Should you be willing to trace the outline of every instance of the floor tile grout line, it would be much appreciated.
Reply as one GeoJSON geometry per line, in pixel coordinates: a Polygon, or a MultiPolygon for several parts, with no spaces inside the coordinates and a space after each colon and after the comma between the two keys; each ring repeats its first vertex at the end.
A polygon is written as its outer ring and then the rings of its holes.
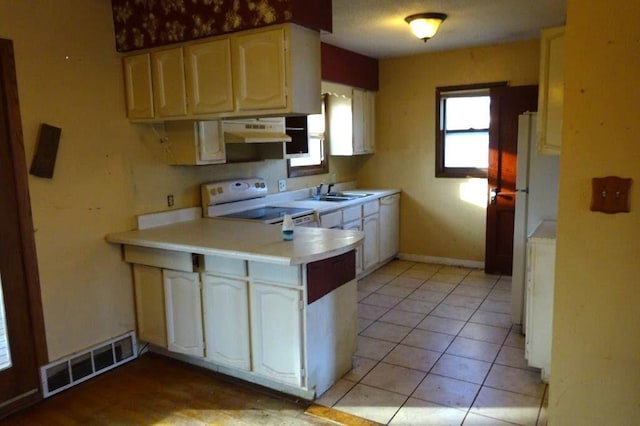
{"type": "MultiPolygon", "coordinates": [[[[353,384],[346,393],[335,402],[333,406],[337,405],[356,385],[360,384],[365,385],[362,381],[377,367],[382,363],[405,368],[418,372],[425,375],[418,385],[416,385],[410,395],[406,397],[404,402],[392,416],[388,422],[392,421],[399,411],[414,394],[418,387],[422,384],[429,374],[437,374],[431,372],[435,366],[450,347],[457,337],[463,337],[474,341],[497,344],[493,342],[474,339],[460,335],[464,329],[469,324],[476,324],[499,328],[506,328],[508,331],[503,339],[499,349],[494,357],[490,367],[481,384],[470,382],[480,387],[471,404],[466,410],[465,419],[473,406],[478,395],[484,386],[491,387],[485,384],[488,376],[494,365],[504,366],[501,364],[497,364],[496,361],[503,347],[522,349],[518,347],[506,345],[506,342],[513,330],[515,326],[505,327],[501,327],[491,324],[472,322],[471,319],[478,311],[500,314],[505,314],[502,312],[488,311],[480,308],[485,301],[492,300],[500,302],[500,300],[491,299],[490,297],[503,277],[502,275],[497,276],[491,287],[483,287],[488,290],[484,297],[477,297],[482,300],[476,308],[466,308],[474,310],[470,316],[464,321],[464,325],[460,328],[456,334],[443,333],[435,331],[418,328],[418,326],[429,316],[447,319],[457,320],[455,318],[441,317],[432,314],[438,307],[443,304],[456,307],[465,307],[461,306],[451,305],[445,302],[446,298],[452,294],[460,285],[466,285],[462,282],[474,271],[469,269],[466,274],[462,276],[460,281],[450,290],[446,293],[442,292],[444,295],[443,299],[436,303],[434,307],[426,313],[422,312],[405,311],[399,308],[400,311],[420,314],[423,318],[414,326],[410,326],[403,324],[390,323],[381,319],[403,301],[410,298],[409,296],[414,293],[428,282],[439,272],[445,267],[443,266],[431,274],[429,278],[425,279],[421,279],[422,283],[405,296],[389,295],[382,293],[378,293],[379,290],[390,285],[395,280],[401,277],[418,263],[417,262],[398,273],[390,274],[392,278],[385,282],[377,288],[366,295],[358,302],[367,305],[387,309],[375,319],[360,318],[372,322],[357,334],[359,336],[375,323],[380,322],[384,324],[389,324],[409,328],[409,332],[398,342],[367,336],[361,336],[383,341],[393,344],[393,347],[383,355],[382,359],[378,360],[365,357],[360,357],[375,361],[375,363],[357,382],[352,382],[353,384]],[[384,361],[385,358],[401,344],[407,346],[438,353],[440,354],[428,371],[418,370],[384,361]],[[452,341],[446,347],[443,352],[428,349],[405,344],[403,341],[413,330],[420,330],[429,331],[442,334],[453,337],[452,341]],[[399,298],[400,300],[392,306],[388,307],[386,306],[382,307],[361,302],[374,293],[384,296],[399,298]]],[[[399,395],[406,396],[406,395],[369,385],[366,386],[395,393],[399,395]]],[[[415,301],[430,302],[424,300],[416,299],[410,299],[415,301]]],[[[450,407],[461,411],[465,411],[459,407],[450,407]]],[[[474,360],[475,358],[461,357],[474,360]]],[[[505,365],[505,367],[518,368],[505,365]]],[[[409,278],[418,279],[420,278],[410,277],[409,278]]],[[[474,296],[465,296],[468,297],[476,297],[474,296]]],[[[429,290],[435,292],[439,291],[429,290]]],[[[541,405],[544,401],[543,398],[541,405]]],[[[439,405],[443,404],[435,403],[439,405]]]]}

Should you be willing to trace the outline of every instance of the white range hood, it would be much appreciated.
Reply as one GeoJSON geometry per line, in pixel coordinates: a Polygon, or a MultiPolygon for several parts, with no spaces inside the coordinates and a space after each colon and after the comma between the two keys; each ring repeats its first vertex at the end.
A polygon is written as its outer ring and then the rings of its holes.
{"type": "Polygon", "coordinates": [[[284,117],[271,117],[267,118],[229,119],[223,120],[224,143],[259,143],[282,142],[291,142],[291,137],[285,133],[285,121],[284,117]]]}

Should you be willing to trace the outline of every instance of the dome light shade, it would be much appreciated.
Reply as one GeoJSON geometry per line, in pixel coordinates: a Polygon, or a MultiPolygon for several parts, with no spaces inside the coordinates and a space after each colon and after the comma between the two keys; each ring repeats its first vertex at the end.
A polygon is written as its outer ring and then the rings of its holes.
{"type": "Polygon", "coordinates": [[[416,36],[426,42],[435,35],[441,23],[447,18],[447,14],[437,13],[420,13],[406,17],[405,21],[409,24],[412,31],[416,36]]]}

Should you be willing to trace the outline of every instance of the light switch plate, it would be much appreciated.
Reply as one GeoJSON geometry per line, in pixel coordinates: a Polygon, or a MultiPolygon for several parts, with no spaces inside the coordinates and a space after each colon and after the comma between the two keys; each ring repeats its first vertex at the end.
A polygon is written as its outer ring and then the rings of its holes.
{"type": "Polygon", "coordinates": [[[614,176],[609,176],[601,178],[592,178],[592,190],[591,211],[597,211],[605,213],[621,213],[630,211],[629,194],[632,181],[630,178],[622,178],[614,176]]]}
{"type": "Polygon", "coordinates": [[[279,192],[283,192],[286,191],[286,181],[285,179],[282,179],[278,180],[278,190],[279,192]]]}

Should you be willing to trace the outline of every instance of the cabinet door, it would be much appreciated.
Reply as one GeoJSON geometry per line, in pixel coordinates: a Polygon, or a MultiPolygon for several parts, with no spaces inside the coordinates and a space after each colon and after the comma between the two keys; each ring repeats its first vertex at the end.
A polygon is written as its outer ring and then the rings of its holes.
{"type": "Polygon", "coordinates": [[[226,160],[226,153],[220,121],[200,121],[198,124],[198,154],[198,159],[200,164],[224,163],[226,160]]]}
{"type": "Polygon", "coordinates": [[[163,347],[167,347],[165,307],[162,270],[158,268],[136,264],[133,264],[133,271],[135,295],[136,314],[137,326],[137,333],[139,340],[148,342],[163,347]]]}
{"type": "Polygon", "coordinates": [[[538,115],[538,149],[541,154],[550,154],[559,155],[561,150],[563,122],[564,74],[563,58],[564,54],[564,27],[547,29],[542,32],[541,43],[540,75],[538,115]]]}
{"type": "Polygon", "coordinates": [[[167,331],[168,349],[172,351],[202,357],[204,353],[200,281],[198,273],[182,272],[170,270],[163,270],[165,300],[167,331]]]}
{"type": "Polygon", "coordinates": [[[248,285],[247,281],[226,278],[205,274],[203,278],[203,299],[204,325],[206,349],[206,358],[219,363],[246,370],[250,370],[250,345],[248,299],[248,285]]]}
{"type": "Polygon", "coordinates": [[[365,103],[364,92],[363,90],[354,88],[352,96],[353,120],[353,133],[352,137],[353,149],[353,154],[361,154],[365,153],[365,103]]]}
{"type": "Polygon", "coordinates": [[[555,258],[555,243],[548,243],[529,241],[528,246],[528,251],[527,304],[527,314],[525,349],[525,355],[530,366],[541,368],[541,374],[543,381],[548,382],[550,373],[552,337],[553,307],[554,274],[555,258]]]}
{"type": "Polygon", "coordinates": [[[231,52],[229,39],[222,39],[214,41],[185,46],[185,53],[187,86],[190,102],[189,109],[192,114],[199,114],[225,112],[233,111],[234,106],[231,67],[231,52]]]}
{"type": "Polygon", "coordinates": [[[378,252],[379,244],[379,214],[369,215],[363,218],[363,229],[365,236],[363,246],[363,269],[365,270],[379,263],[379,250],[378,252]]]}
{"type": "Polygon", "coordinates": [[[376,96],[375,92],[369,91],[365,91],[364,94],[363,104],[364,110],[363,118],[364,122],[364,139],[363,143],[364,145],[363,149],[364,153],[371,154],[375,152],[375,96],[376,96]]]}
{"type": "Polygon", "coordinates": [[[394,194],[380,199],[380,206],[379,210],[380,220],[380,245],[379,250],[380,256],[380,260],[384,261],[396,255],[399,251],[399,208],[400,194],[394,194]]]}
{"type": "MultiPolygon", "coordinates": [[[[356,256],[356,274],[363,272],[362,251],[363,251],[362,246],[356,248],[355,258],[356,256]]],[[[353,230],[362,231],[362,220],[358,218],[358,220],[346,223],[344,223],[342,229],[347,230],[353,230]]]]}
{"type": "Polygon", "coordinates": [[[331,94],[327,96],[328,131],[330,148],[330,154],[338,156],[349,156],[354,154],[353,147],[354,117],[353,119],[352,99],[341,95],[331,94]]]}
{"type": "Polygon", "coordinates": [[[302,376],[302,292],[296,289],[280,287],[258,283],[252,283],[251,290],[251,334],[253,369],[255,373],[283,382],[297,386],[301,386],[302,376]]]}
{"type": "Polygon", "coordinates": [[[182,47],[167,49],[154,52],[151,54],[152,66],[154,105],[158,117],[175,117],[187,115],[187,101],[186,96],[183,51],[182,47]]]}
{"type": "Polygon", "coordinates": [[[123,60],[126,100],[127,115],[129,119],[149,119],[154,117],[152,86],[151,67],[150,54],[143,54],[125,57],[123,60]]]}
{"type": "Polygon", "coordinates": [[[264,31],[233,37],[234,79],[237,92],[237,108],[242,111],[268,109],[281,109],[287,107],[286,84],[286,59],[284,30],[280,28],[274,30],[264,31]]]}

